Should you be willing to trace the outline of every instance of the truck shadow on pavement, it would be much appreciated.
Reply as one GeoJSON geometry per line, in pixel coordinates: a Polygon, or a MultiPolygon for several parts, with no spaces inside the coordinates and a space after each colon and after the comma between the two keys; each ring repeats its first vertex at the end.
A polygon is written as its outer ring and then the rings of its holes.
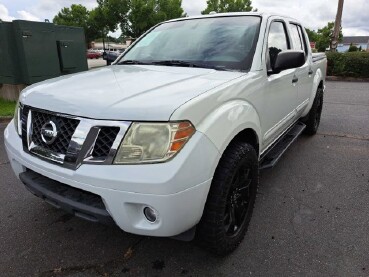
{"type": "Polygon", "coordinates": [[[115,226],[108,226],[87,222],[48,205],[36,198],[32,199],[33,211],[32,220],[26,223],[33,233],[38,233],[37,229],[42,229],[42,239],[34,238],[37,244],[30,249],[26,255],[31,255],[40,258],[45,259],[43,263],[37,262],[29,274],[45,277],[52,276],[151,276],[162,275],[166,276],[197,275],[201,272],[207,272],[206,268],[212,268],[220,266],[225,258],[216,257],[201,249],[193,242],[183,242],[168,238],[157,238],[133,235],[126,233],[115,226]],[[38,219],[40,214],[45,214],[42,219],[38,219]],[[36,253],[43,249],[45,253],[36,253]]]}

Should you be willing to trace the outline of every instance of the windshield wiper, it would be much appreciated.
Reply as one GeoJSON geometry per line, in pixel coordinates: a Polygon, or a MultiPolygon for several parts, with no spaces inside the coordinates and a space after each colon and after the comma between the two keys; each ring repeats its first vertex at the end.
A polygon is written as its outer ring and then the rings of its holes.
{"type": "Polygon", "coordinates": [[[208,64],[192,62],[185,61],[179,60],[164,60],[162,61],[154,61],[151,63],[156,65],[173,66],[178,66],[189,67],[204,68],[220,70],[227,70],[227,69],[223,67],[210,65],[208,64]]]}
{"type": "Polygon", "coordinates": [[[147,65],[152,63],[146,62],[145,62],[137,60],[125,60],[120,62],[119,62],[116,64],[121,65],[125,64],[132,65],[147,65]]]}

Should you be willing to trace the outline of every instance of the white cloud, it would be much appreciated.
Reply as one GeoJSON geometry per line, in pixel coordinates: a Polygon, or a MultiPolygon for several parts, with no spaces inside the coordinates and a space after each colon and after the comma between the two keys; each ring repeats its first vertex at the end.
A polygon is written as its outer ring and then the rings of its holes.
{"type": "MultiPolygon", "coordinates": [[[[273,0],[252,0],[253,6],[261,12],[267,12],[287,15],[295,18],[302,22],[307,28],[316,29],[323,27],[330,21],[334,21],[337,8],[338,0],[285,0],[281,1],[273,0]]],[[[0,19],[9,21],[18,18],[33,18],[30,20],[40,20],[48,19],[51,21],[56,14],[64,7],[69,7],[73,4],[81,4],[91,9],[97,6],[97,0],[0,0],[6,4],[0,4],[0,19]]],[[[353,0],[349,1],[345,1],[343,16],[343,27],[344,35],[369,35],[369,26],[368,21],[369,9],[368,0],[353,0]]],[[[191,16],[200,14],[206,7],[206,0],[182,0],[182,5],[186,13],[191,16]]]]}
{"type": "MultiPolygon", "coordinates": [[[[295,18],[303,23],[307,28],[316,29],[324,27],[329,21],[334,21],[337,9],[338,1],[336,0],[308,0],[285,0],[281,1],[271,0],[253,0],[252,3],[253,7],[258,9],[259,12],[265,12],[286,15],[295,18]]],[[[344,35],[369,35],[369,28],[368,19],[369,9],[368,0],[354,0],[350,1],[345,1],[343,16],[343,29],[344,35]]],[[[184,10],[190,15],[199,15],[206,6],[206,0],[182,0],[184,10]]]]}
{"type": "Polygon", "coordinates": [[[34,5],[30,6],[28,10],[33,14],[40,18],[44,19],[48,19],[52,21],[54,17],[61,9],[65,7],[69,7],[73,4],[80,4],[84,6],[88,9],[90,10],[94,8],[98,5],[96,0],[36,0],[34,5]]]}
{"type": "Polygon", "coordinates": [[[198,15],[202,13],[200,12],[206,8],[206,1],[204,0],[182,0],[182,6],[185,12],[190,16],[198,15]]]}
{"type": "Polygon", "coordinates": [[[15,18],[9,15],[9,11],[8,10],[4,5],[0,4],[0,19],[4,21],[11,21],[15,19],[15,18]]]}
{"type": "Polygon", "coordinates": [[[26,11],[22,10],[23,11],[17,11],[18,14],[20,19],[24,20],[35,21],[41,21],[40,18],[39,18],[32,14],[26,11]]]}

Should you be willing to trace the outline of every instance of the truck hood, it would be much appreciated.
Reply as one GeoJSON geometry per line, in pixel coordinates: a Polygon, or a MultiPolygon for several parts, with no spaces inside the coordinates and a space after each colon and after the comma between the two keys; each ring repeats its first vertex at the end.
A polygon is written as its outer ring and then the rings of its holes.
{"type": "Polygon", "coordinates": [[[171,115],[178,107],[199,95],[224,83],[239,77],[245,74],[238,72],[218,71],[210,69],[145,65],[115,65],[107,67],[60,77],[32,85],[24,90],[20,99],[23,104],[46,110],[78,116],[99,119],[159,121],[168,121],[171,115]]]}

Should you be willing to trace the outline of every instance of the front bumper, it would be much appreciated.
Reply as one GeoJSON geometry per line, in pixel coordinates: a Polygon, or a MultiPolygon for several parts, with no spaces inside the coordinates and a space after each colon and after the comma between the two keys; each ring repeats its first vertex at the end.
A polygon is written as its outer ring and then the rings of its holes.
{"type": "Polygon", "coordinates": [[[67,169],[60,166],[40,159],[23,151],[21,140],[15,131],[12,121],[4,131],[6,150],[12,167],[17,177],[28,169],[56,181],[100,196],[108,212],[118,226],[126,232],[142,235],[157,236],[175,236],[184,232],[196,225],[201,218],[213,175],[220,157],[218,150],[206,136],[198,132],[194,134],[191,139],[177,156],[169,162],[158,164],[128,165],[100,165],[84,164],[76,170],[67,169]],[[154,223],[148,222],[143,213],[143,209],[148,206],[154,208],[158,214],[158,220],[154,223]]]}

